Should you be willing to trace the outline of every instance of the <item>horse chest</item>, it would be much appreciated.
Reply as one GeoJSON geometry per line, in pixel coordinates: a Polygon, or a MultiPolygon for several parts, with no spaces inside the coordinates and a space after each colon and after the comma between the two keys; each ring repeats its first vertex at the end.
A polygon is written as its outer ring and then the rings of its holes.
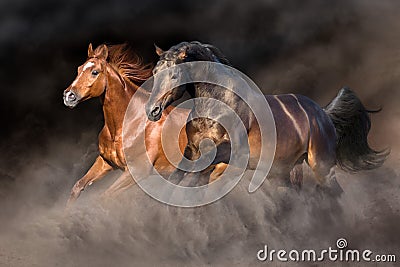
{"type": "Polygon", "coordinates": [[[116,167],[123,169],[125,168],[126,164],[125,159],[123,154],[122,141],[122,136],[118,135],[114,137],[110,134],[109,130],[105,127],[103,129],[99,135],[99,151],[101,156],[109,162],[116,167]]]}
{"type": "Polygon", "coordinates": [[[226,131],[219,123],[213,120],[206,118],[196,118],[189,122],[187,125],[188,138],[193,142],[200,141],[205,138],[209,138],[218,143],[223,141],[227,141],[228,139],[226,131]]]}

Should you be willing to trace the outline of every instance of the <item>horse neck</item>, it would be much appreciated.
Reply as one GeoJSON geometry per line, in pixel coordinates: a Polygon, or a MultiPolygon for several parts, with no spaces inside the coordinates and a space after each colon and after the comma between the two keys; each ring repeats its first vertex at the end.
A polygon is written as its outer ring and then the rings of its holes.
{"type": "MultiPolygon", "coordinates": [[[[234,111],[235,111],[244,124],[244,125],[248,130],[253,120],[253,114],[245,102],[238,97],[234,92],[230,90],[213,84],[205,83],[196,83],[194,86],[194,95],[196,98],[201,97],[209,99],[215,99],[224,103],[228,106],[234,111]]],[[[207,110],[215,115],[219,116],[227,112],[225,109],[221,110],[219,106],[213,107],[209,105],[207,101],[205,102],[200,101],[196,103],[193,108],[193,111],[196,112],[207,110]]]]}
{"type": "Polygon", "coordinates": [[[233,93],[226,89],[213,84],[205,83],[194,83],[193,88],[188,90],[188,92],[192,98],[197,98],[202,97],[207,98],[211,98],[227,103],[225,104],[230,104],[232,101],[232,97],[234,97],[233,93]]]}
{"type": "Polygon", "coordinates": [[[121,76],[119,73],[110,66],[107,66],[107,87],[105,91],[103,103],[103,109],[105,124],[113,138],[122,135],[122,126],[126,110],[133,95],[136,94],[140,99],[143,98],[143,104],[146,100],[144,90],[139,88],[139,86],[121,76]]]}
{"type": "MultiPolygon", "coordinates": [[[[191,97],[192,98],[198,98],[215,99],[224,102],[226,102],[224,98],[226,97],[222,94],[220,94],[221,90],[214,90],[216,85],[204,83],[196,83],[191,85],[187,85],[187,86],[191,86],[187,91],[191,97]]],[[[194,101],[195,105],[193,106],[192,110],[197,113],[198,112],[202,113],[206,110],[210,111],[210,109],[209,105],[206,100],[205,102],[201,101],[194,101]]]]}

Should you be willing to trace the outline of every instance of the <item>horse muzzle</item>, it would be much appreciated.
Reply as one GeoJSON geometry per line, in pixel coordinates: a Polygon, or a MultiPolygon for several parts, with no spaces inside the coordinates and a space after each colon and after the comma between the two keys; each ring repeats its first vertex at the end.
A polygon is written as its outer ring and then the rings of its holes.
{"type": "Polygon", "coordinates": [[[66,105],[68,107],[73,108],[77,105],[80,99],[79,95],[70,90],[68,91],[64,91],[64,97],[63,95],[64,105],[66,105]]]}

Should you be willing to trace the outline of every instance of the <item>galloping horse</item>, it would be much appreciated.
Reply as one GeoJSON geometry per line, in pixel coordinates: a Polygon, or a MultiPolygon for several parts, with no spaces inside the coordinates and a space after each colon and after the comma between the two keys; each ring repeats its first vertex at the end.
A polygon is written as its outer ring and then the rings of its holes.
{"type": "MultiPolygon", "coordinates": [[[[107,46],[102,44],[93,51],[91,43],[88,49],[88,59],[78,69],[78,74],[74,81],[64,92],[64,104],[71,108],[75,107],[78,103],[98,96],[102,102],[105,124],[99,135],[98,141],[99,153],[94,163],[85,175],[73,185],[68,203],[70,204],[75,201],[83,190],[89,185],[103,177],[112,170],[118,169],[123,171],[120,177],[107,189],[106,194],[112,194],[126,188],[134,183],[127,167],[122,145],[122,128],[125,112],[132,97],[134,94],[137,107],[137,111],[130,122],[135,131],[127,136],[133,144],[136,137],[145,132],[152,133],[145,136],[148,156],[155,168],[161,175],[169,175],[175,168],[170,164],[161,148],[161,132],[164,126],[165,116],[156,123],[146,123],[145,130],[135,126],[147,121],[144,111],[144,106],[149,97],[149,93],[139,87],[143,82],[151,76],[151,69],[146,65],[142,64],[141,60],[124,45],[107,46]]],[[[171,127],[177,121],[185,121],[190,110],[181,109],[173,115],[171,127]]],[[[185,131],[179,136],[179,145],[182,151],[187,142],[185,131]]],[[[144,155],[129,154],[135,159],[144,155]]],[[[166,110],[166,115],[173,109],[166,110]]]]}
{"type": "MultiPolygon", "coordinates": [[[[355,171],[375,168],[382,165],[388,153],[386,150],[378,151],[371,149],[367,141],[367,137],[370,127],[369,112],[363,105],[356,95],[349,88],[343,88],[332,102],[324,109],[306,96],[292,94],[280,95],[265,95],[266,99],[272,111],[276,127],[277,141],[275,155],[269,177],[276,177],[282,179],[289,184],[291,170],[295,176],[294,181],[301,184],[302,172],[298,165],[305,160],[312,169],[319,187],[325,191],[337,195],[343,192],[336,180],[333,168],[336,164],[346,171],[355,171]]],[[[146,105],[146,112],[149,119],[156,122],[161,118],[163,110],[175,101],[181,98],[186,90],[192,98],[202,97],[213,98],[223,102],[238,114],[247,130],[250,149],[249,169],[254,169],[257,165],[260,154],[261,140],[260,129],[256,119],[248,106],[236,95],[228,89],[205,83],[193,83],[176,87],[166,93],[159,88],[153,88],[149,101],[146,105]]],[[[212,163],[222,166],[229,162],[230,152],[230,140],[224,128],[218,123],[212,123],[209,118],[197,118],[187,123],[186,128],[188,142],[183,155],[191,161],[200,158],[199,147],[200,142],[206,138],[212,139],[217,147],[217,154],[218,160],[212,163]]],[[[183,42],[164,51],[156,46],[156,51],[160,58],[156,66],[153,70],[153,74],[178,64],[194,61],[208,61],[217,62],[229,65],[229,62],[216,47],[198,42],[183,42]]],[[[183,179],[186,172],[177,168],[169,179],[178,183],[183,179]]],[[[172,71],[159,83],[168,85],[181,73],[172,71]]],[[[202,107],[195,104],[191,113],[202,107]]]]}

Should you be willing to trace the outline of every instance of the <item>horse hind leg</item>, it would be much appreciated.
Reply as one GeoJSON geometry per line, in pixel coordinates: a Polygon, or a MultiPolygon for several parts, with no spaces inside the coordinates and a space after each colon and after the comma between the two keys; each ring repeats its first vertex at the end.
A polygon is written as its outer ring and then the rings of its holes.
{"type": "Polygon", "coordinates": [[[103,197],[108,198],[112,197],[116,195],[117,195],[123,191],[124,191],[135,184],[136,182],[133,178],[129,172],[130,171],[124,171],[126,172],[122,173],[120,177],[118,177],[116,181],[103,193],[103,197]]]}
{"type": "Polygon", "coordinates": [[[320,114],[316,114],[314,118],[310,119],[310,135],[307,154],[307,161],[313,172],[318,184],[318,188],[332,196],[336,197],[340,196],[343,191],[336,179],[334,167],[336,164],[336,138],[335,129],[329,119],[322,110],[320,114]]]}
{"type": "Polygon", "coordinates": [[[317,183],[317,189],[331,196],[335,197],[339,197],[343,192],[343,190],[339,184],[336,179],[335,171],[334,166],[335,168],[335,163],[331,160],[327,160],[323,158],[317,157],[311,153],[309,154],[312,155],[308,157],[308,163],[312,170],[316,179],[317,183]]]}
{"type": "Polygon", "coordinates": [[[307,153],[304,153],[303,155],[299,157],[295,164],[295,165],[291,171],[290,172],[290,186],[294,187],[297,190],[295,191],[299,191],[302,187],[303,181],[303,164],[304,160],[307,158],[307,153]]]}
{"type": "Polygon", "coordinates": [[[290,172],[290,185],[296,189],[298,191],[301,189],[303,181],[303,173],[302,164],[298,164],[294,166],[294,167],[290,172]]]}

